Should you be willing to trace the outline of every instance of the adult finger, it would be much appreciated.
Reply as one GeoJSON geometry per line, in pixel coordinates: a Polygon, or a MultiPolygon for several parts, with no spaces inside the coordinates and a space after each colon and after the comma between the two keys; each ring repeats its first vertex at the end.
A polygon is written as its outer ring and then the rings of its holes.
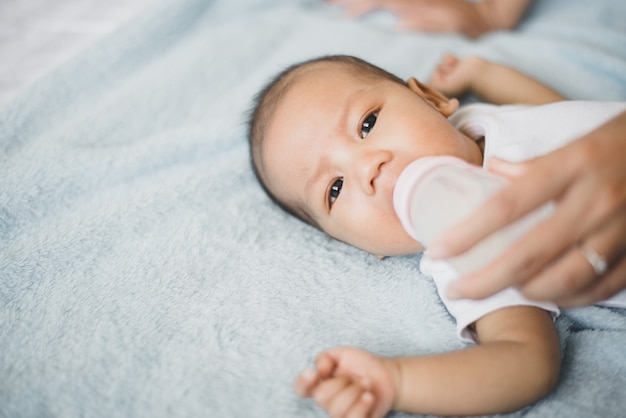
{"type": "MultiPolygon", "coordinates": [[[[587,205],[576,204],[576,196],[567,196],[548,218],[540,222],[521,237],[500,255],[486,265],[476,271],[465,274],[458,280],[450,285],[448,289],[448,295],[453,298],[464,297],[474,299],[482,299],[508,287],[519,285],[534,276],[570,247],[572,242],[578,241],[580,231],[571,228],[572,223],[576,223],[586,213],[587,205]]],[[[497,237],[491,239],[497,240],[497,237]]]]}
{"type": "Polygon", "coordinates": [[[494,262],[476,272],[467,275],[449,287],[450,294],[458,297],[483,298],[512,285],[520,286],[532,299],[552,299],[565,296],[563,292],[575,292],[589,283],[593,278],[592,274],[580,252],[571,251],[573,246],[583,242],[609,259],[616,257],[626,248],[626,213],[610,204],[599,204],[588,196],[594,192],[595,179],[591,176],[584,176],[559,199],[555,210],[549,218],[541,222],[494,262]],[[532,287],[524,287],[527,281],[534,282],[532,287]]]}
{"type": "Polygon", "coordinates": [[[368,13],[380,8],[384,8],[384,1],[380,0],[368,0],[356,1],[352,0],[347,1],[343,0],[339,1],[335,0],[331,2],[342,7],[343,7],[345,14],[350,17],[356,17],[361,16],[368,13]]]}
{"type": "Polygon", "coordinates": [[[626,288],[626,256],[619,259],[611,270],[591,287],[568,297],[556,300],[559,306],[566,307],[571,307],[584,306],[603,301],[613,296],[626,288]]]}
{"type": "Polygon", "coordinates": [[[461,254],[489,235],[561,194],[575,177],[575,168],[569,164],[557,165],[548,157],[542,157],[526,163],[526,174],[511,181],[511,183],[485,201],[483,205],[459,223],[449,228],[436,238],[429,249],[430,257],[435,258],[447,258],[461,254]],[[547,182],[546,177],[552,180],[547,182]]]}
{"type": "Polygon", "coordinates": [[[623,112],[599,128],[561,148],[527,163],[526,174],[517,179],[494,196],[464,221],[449,229],[432,244],[430,254],[432,258],[446,258],[462,253],[491,233],[560,194],[573,183],[585,178],[592,186],[585,196],[586,200],[594,199],[600,202],[597,210],[605,210],[607,206],[615,208],[626,199],[626,171],[624,163],[624,156],[626,152],[626,136],[623,131],[626,126],[626,112],[623,112]]]}
{"type": "Polygon", "coordinates": [[[599,282],[604,280],[604,277],[599,277],[592,264],[595,260],[587,260],[586,250],[596,254],[611,267],[622,255],[626,249],[626,216],[611,219],[585,239],[580,245],[575,245],[565,254],[537,275],[520,286],[520,291],[531,299],[560,300],[579,294],[599,282]]]}

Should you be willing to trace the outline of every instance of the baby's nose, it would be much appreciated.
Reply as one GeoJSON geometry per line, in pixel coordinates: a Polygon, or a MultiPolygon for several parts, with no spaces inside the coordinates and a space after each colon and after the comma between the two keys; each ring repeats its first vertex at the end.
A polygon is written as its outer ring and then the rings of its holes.
{"type": "Polygon", "coordinates": [[[363,152],[357,164],[357,174],[361,189],[368,195],[374,194],[376,190],[376,179],[380,176],[381,170],[385,163],[389,162],[391,159],[391,155],[389,152],[381,150],[363,152]]]}

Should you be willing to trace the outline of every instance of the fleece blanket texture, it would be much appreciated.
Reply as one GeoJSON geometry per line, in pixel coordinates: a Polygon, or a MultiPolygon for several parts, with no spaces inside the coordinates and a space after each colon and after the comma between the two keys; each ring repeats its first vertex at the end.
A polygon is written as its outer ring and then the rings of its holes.
{"type": "MultiPolygon", "coordinates": [[[[432,282],[418,270],[419,255],[382,260],[332,239],[287,215],[271,203],[256,182],[249,165],[245,122],[252,97],[272,75],[295,61],[333,53],[355,54],[406,78],[414,75],[426,81],[444,53],[479,55],[514,66],[546,82],[572,99],[626,100],[626,3],[622,0],[539,0],[530,10],[517,31],[491,34],[474,42],[461,36],[395,32],[391,14],[379,12],[357,20],[345,19],[339,10],[317,0],[164,0],[51,73],[0,111],[0,417],[322,417],[326,415],[310,400],[297,399],[291,386],[296,376],[323,348],[351,344],[382,355],[419,355],[463,348],[465,343],[457,339],[453,321],[440,302],[432,282]]],[[[562,341],[563,369],[557,388],[546,398],[508,417],[621,417],[626,409],[626,313],[619,309],[588,307],[565,311],[556,322],[562,341]]],[[[390,413],[393,418],[413,416],[405,413],[390,413]]]]}

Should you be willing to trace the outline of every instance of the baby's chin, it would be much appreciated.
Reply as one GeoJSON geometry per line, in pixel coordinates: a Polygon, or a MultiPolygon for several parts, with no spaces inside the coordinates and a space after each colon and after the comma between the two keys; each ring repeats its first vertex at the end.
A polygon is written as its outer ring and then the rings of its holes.
{"type": "Polygon", "coordinates": [[[343,237],[335,236],[327,232],[331,237],[374,255],[380,258],[395,256],[402,256],[419,253],[425,250],[423,245],[406,234],[400,234],[396,233],[392,230],[381,239],[376,240],[374,236],[356,236],[343,237]]]}
{"type": "Polygon", "coordinates": [[[367,249],[363,248],[360,248],[376,256],[377,258],[382,259],[386,257],[399,256],[404,256],[418,253],[424,251],[425,248],[418,242],[414,241],[410,241],[412,242],[400,245],[378,247],[378,246],[367,249]]]}

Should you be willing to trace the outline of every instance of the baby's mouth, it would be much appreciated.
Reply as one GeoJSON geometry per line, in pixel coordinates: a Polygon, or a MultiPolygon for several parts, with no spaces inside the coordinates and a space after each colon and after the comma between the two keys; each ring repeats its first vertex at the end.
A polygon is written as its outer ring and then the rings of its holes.
{"type": "Polygon", "coordinates": [[[395,171],[395,167],[390,167],[386,165],[381,168],[381,171],[377,180],[378,182],[378,188],[382,187],[382,191],[385,197],[386,202],[393,208],[393,194],[396,183],[399,175],[395,171]]]}

